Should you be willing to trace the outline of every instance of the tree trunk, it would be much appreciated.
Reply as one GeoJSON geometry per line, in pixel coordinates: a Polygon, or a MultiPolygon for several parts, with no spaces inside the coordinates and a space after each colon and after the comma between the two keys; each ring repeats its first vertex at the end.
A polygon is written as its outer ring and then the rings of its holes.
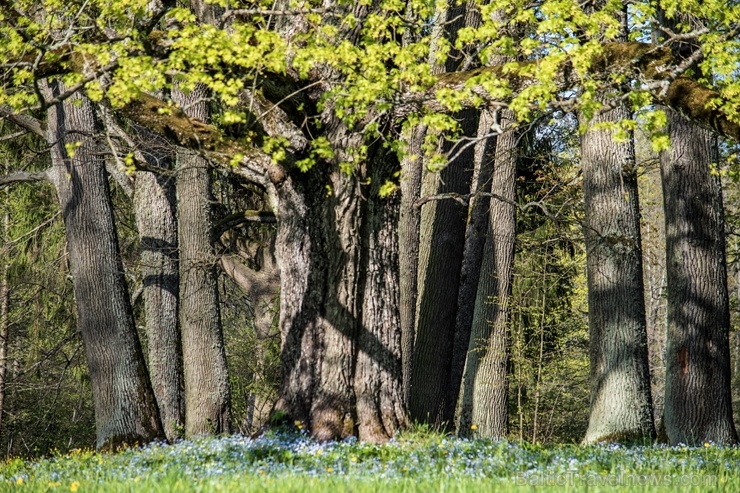
{"type": "Polygon", "coordinates": [[[584,442],[647,440],[655,438],[649,369],[644,299],[639,207],[634,144],[632,138],[625,142],[614,142],[614,131],[596,130],[593,125],[604,122],[616,122],[631,116],[627,108],[619,107],[595,116],[581,142],[581,156],[586,217],[584,227],[587,258],[588,297],[590,338],[591,397],[589,425],[584,442]]]}
{"type": "MultiPolygon", "coordinates": [[[[422,206],[420,226],[415,354],[411,380],[410,412],[413,419],[437,426],[445,426],[444,418],[450,382],[450,371],[457,313],[457,294],[460,280],[466,228],[467,208],[455,200],[434,200],[422,206]]],[[[469,147],[439,173],[426,173],[423,181],[421,195],[426,196],[447,193],[467,194],[470,190],[471,166],[473,159],[473,148],[469,147]]],[[[472,136],[477,128],[477,119],[474,111],[467,111],[460,115],[467,127],[463,135],[472,136]]]]}
{"type": "Polygon", "coordinates": [[[404,402],[401,362],[401,333],[398,329],[400,292],[400,283],[398,265],[398,241],[394,230],[398,220],[399,199],[395,197],[382,198],[378,196],[378,189],[394,170],[389,165],[392,161],[382,155],[373,162],[372,186],[366,207],[366,219],[363,230],[363,247],[364,297],[361,327],[359,331],[355,380],[359,434],[363,440],[382,443],[408,424],[404,402]]]}
{"type": "MultiPolygon", "coordinates": [[[[266,343],[273,334],[273,322],[276,309],[274,302],[279,293],[279,274],[274,253],[274,232],[269,245],[257,250],[254,260],[259,267],[256,271],[247,266],[240,254],[229,253],[221,255],[220,264],[225,274],[231,278],[247,295],[252,306],[254,314],[254,326],[257,340],[253,355],[254,365],[257,369],[251,376],[257,383],[264,378],[267,361],[266,343]]],[[[256,392],[248,396],[249,402],[247,416],[243,428],[249,432],[258,431],[269,420],[269,412],[273,402],[261,392],[256,392]]]]}
{"type": "MultiPolygon", "coordinates": [[[[501,438],[506,436],[508,421],[507,399],[508,395],[507,371],[508,357],[508,303],[511,293],[516,222],[515,196],[518,131],[509,129],[497,138],[491,186],[491,192],[501,198],[491,200],[483,258],[475,301],[469,346],[459,401],[458,433],[468,435],[472,426],[476,424],[478,436],[488,438],[501,438]]],[[[505,111],[501,116],[504,127],[513,121],[513,115],[505,111]]]]}
{"type": "Polygon", "coordinates": [[[2,436],[4,421],[5,403],[7,383],[7,353],[8,349],[10,297],[9,286],[10,252],[10,219],[8,197],[9,190],[5,190],[5,200],[2,224],[2,230],[0,233],[0,244],[2,247],[0,250],[0,437],[2,436]]]}
{"type": "Polygon", "coordinates": [[[415,346],[416,326],[416,304],[418,292],[418,271],[420,220],[420,209],[414,205],[420,196],[423,167],[423,153],[422,146],[426,132],[426,126],[420,125],[409,135],[407,153],[401,163],[400,204],[398,230],[400,285],[400,318],[404,399],[407,405],[410,401],[411,393],[411,379],[415,346]]]}
{"type": "Polygon", "coordinates": [[[673,110],[666,109],[672,148],[661,153],[661,172],[664,198],[666,229],[667,318],[666,377],[664,417],[666,432],[670,443],[694,445],[709,442],[732,445],[738,441],[732,415],[730,382],[729,329],[730,322],[726,270],[723,205],[720,178],[709,167],[718,162],[717,139],[710,132],[698,127],[673,110]]]}
{"type": "MultiPolygon", "coordinates": [[[[469,205],[457,306],[456,327],[453,342],[450,375],[444,420],[449,423],[455,422],[456,413],[458,409],[460,392],[468,351],[475,307],[475,302],[478,289],[489,220],[491,198],[485,192],[490,192],[497,137],[486,137],[476,143],[474,153],[474,167],[470,192],[471,196],[469,205]]],[[[486,110],[480,114],[478,126],[478,137],[480,138],[490,133],[496,117],[494,112],[486,110]]]]}
{"type": "MultiPolygon", "coordinates": [[[[73,279],[79,329],[84,342],[94,397],[98,448],[114,449],[125,444],[143,443],[164,438],[156,404],[138,338],[124,278],[104,161],[94,137],[99,131],[91,102],[77,95],[49,108],[47,137],[51,146],[52,166],[52,179],[57,191],[65,226],[70,268],[73,279]]],[[[53,83],[49,88],[52,96],[59,94],[62,88],[53,83]]]]}
{"type": "MultiPolygon", "coordinates": [[[[168,439],[172,442],[179,437],[184,425],[184,388],[181,340],[178,323],[179,269],[178,264],[175,183],[174,177],[156,175],[151,172],[140,171],[136,174],[135,189],[133,198],[136,220],[141,246],[141,273],[143,281],[143,297],[145,316],[145,324],[148,343],[148,365],[151,382],[157,401],[162,422],[168,439]]],[[[161,168],[171,168],[169,158],[156,155],[144,148],[145,156],[150,163],[161,168]]]]}
{"type": "MultiPolygon", "coordinates": [[[[182,342],[185,400],[185,432],[187,436],[228,433],[231,425],[230,397],[229,384],[219,306],[216,268],[217,262],[213,245],[211,207],[211,176],[208,162],[193,152],[182,149],[177,154],[177,208],[178,242],[180,254],[180,326],[182,342]]],[[[189,117],[208,122],[210,117],[205,99],[208,93],[202,85],[187,95],[176,89],[172,92],[173,99],[189,117]]]]}
{"type": "MultiPolygon", "coordinates": [[[[453,200],[430,201],[422,207],[419,222],[415,342],[409,389],[409,409],[413,419],[440,427],[451,425],[451,421],[446,418],[447,410],[456,406],[450,401],[450,375],[458,309],[457,304],[457,292],[460,281],[466,229],[467,207],[453,200]]],[[[431,36],[430,63],[434,74],[454,71],[466,60],[458,50],[451,50],[444,61],[440,59],[437,47],[439,41],[444,40],[454,46],[458,30],[465,26],[477,26],[480,22],[478,10],[473,4],[448,2],[436,14],[431,36]]],[[[467,144],[463,141],[451,146],[444,146],[449,155],[455,156],[441,172],[430,172],[424,176],[421,188],[421,196],[449,193],[468,194],[470,189],[474,147],[461,148],[467,144]]],[[[466,110],[455,116],[461,121],[462,136],[475,137],[478,125],[477,110],[466,110]]],[[[402,258],[407,254],[402,250],[402,258]]]]}
{"type": "MultiPolygon", "coordinates": [[[[282,381],[276,416],[308,426],[313,436],[322,440],[359,434],[360,440],[378,442],[387,440],[407,421],[402,389],[400,316],[399,311],[398,243],[394,235],[397,218],[397,205],[392,199],[379,199],[375,191],[360,189],[366,172],[364,164],[351,175],[334,170],[329,176],[317,166],[307,173],[293,172],[278,187],[278,234],[276,242],[276,254],[281,273],[280,309],[282,381]],[[331,196],[327,197],[325,185],[328,179],[332,186],[331,196]]],[[[382,186],[381,175],[372,174],[372,186],[382,186]]],[[[350,134],[341,138],[344,143],[359,136],[350,134]]],[[[387,166],[372,161],[366,166],[387,166]]]]}
{"type": "Polygon", "coordinates": [[[278,201],[276,213],[278,217],[278,228],[276,240],[276,256],[280,272],[280,293],[281,373],[280,396],[272,419],[284,418],[310,427],[313,394],[316,383],[316,364],[317,338],[320,331],[321,313],[327,288],[326,281],[327,270],[326,259],[331,253],[325,250],[322,239],[323,222],[322,209],[326,207],[322,183],[325,177],[315,168],[304,174],[295,173],[287,176],[277,189],[278,201]]]}

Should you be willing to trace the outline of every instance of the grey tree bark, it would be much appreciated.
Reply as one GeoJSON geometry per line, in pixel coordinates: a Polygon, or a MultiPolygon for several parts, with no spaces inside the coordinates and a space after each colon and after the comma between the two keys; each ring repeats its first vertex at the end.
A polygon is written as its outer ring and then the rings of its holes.
{"type": "Polygon", "coordinates": [[[365,213],[366,219],[363,228],[363,252],[362,267],[364,275],[364,294],[362,320],[358,341],[355,380],[359,435],[366,441],[381,442],[394,435],[408,424],[404,398],[401,365],[401,333],[398,329],[400,292],[400,280],[398,274],[398,241],[396,233],[396,225],[398,221],[399,200],[396,196],[383,199],[378,196],[378,189],[394,170],[393,159],[382,154],[373,161],[372,185],[365,213]]]}
{"type": "Polygon", "coordinates": [[[581,139],[581,157],[586,216],[584,225],[587,265],[590,348],[590,369],[591,395],[589,425],[583,443],[594,443],[602,441],[650,441],[655,438],[648,358],[648,350],[644,298],[639,206],[634,143],[632,136],[626,142],[615,142],[613,131],[595,129],[595,125],[605,122],[616,122],[631,116],[627,107],[621,106],[595,116],[589,123],[589,128],[581,139]]]}
{"type": "MultiPolygon", "coordinates": [[[[364,441],[380,442],[388,440],[407,420],[402,388],[400,315],[399,310],[398,246],[395,230],[397,223],[397,202],[377,197],[377,187],[390,177],[385,171],[398,165],[391,157],[371,158],[351,175],[337,171],[328,173],[315,167],[307,173],[289,172],[277,187],[279,221],[276,252],[281,274],[280,321],[282,344],[282,382],[277,412],[290,422],[299,421],[318,439],[343,438],[354,434],[364,441]],[[327,180],[332,184],[332,195],[327,197],[325,191],[327,180]],[[373,188],[361,189],[369,174],[373,188]]],[[[328,131],[339,150],[362,137],[349,132],[337,121],[338,128],[328,131]]]]}
{"type": "MultiPolygon", "coordinates": [[[[104,160],[96,138],[100,131],[91,102],[78,94],[61,103],[51,106],[47,113],[47,138],[51,148],[52,163],[51,178],[57,192],[65,226],[70,268],[73,279],[79,329],[83,338],[93,391],[98,449],[114,449],[126,444],[144,443],[164,437],[155,399],[150,383],[134,322],[121,262],[104,160]]],[[[50,83],[48,92],[52,97],[62,90],[58,83],[50,83]]]]}
{"type": "Polygon", "coordinates": [[[735,444],[738,439],[732,416],[730,381],[729,327],[730,321],[726,269],[723,204],[720,177],[711,171],[711,165],[718,162],[718,149],[716,136],[690,122],[673,110],[666,109],[671,148],[661,153],[660,159],[665,211],[667,288],[667,333],[664,423],[669,442],[693,445],[709,442],[720,444],[735,444]]]}
{"type": "MultiPolygon", "coordinates": [[[[178,236],[176,217],[175,176],[160,175],[146,171],[139,171],[136,175],[133,201],[141,248],[141,270],[146,331],[148,344],[148,364],[151,382],[157,401],[163,426],[168,439],[173,442],[182,432],[185,416],[182,350],[178,320],[179,291],[178,236]]],[[[164,153],[153,148],[144,148],[142,152],[148,164],[164,169],[172,169],[171,159],[164,153]]]]}
{"type": "MultiPolygon", "coordinates": [[[[2,224],[2,231],[0,231],[0,244],[2,247],[0,250],[0,437],[3,431],[5,404],[7,381],[7,364],[8,342],[10,323],[9,317],[10,305],[9,274],[10,266],[9,251],[10,229],[10,218],[8,198],[8,190],[6,190],[3,198],[5,203],[2,224]]],[[[6,175],[8,170],[4,169],[6,175]]]]}
{"type": "Polygon", "coordinates": [[[418,292],[418,271],[420,220],[420,209],[414,205],[420,196],[423,171],[423,155],[422,146],[426,132],[426,127],[422,125],[415,130],[408,140],[407,154],[401,161],[400,205],[398,230],[400,285],[400,303],[399,307],[400,317],[404,401],[409,404],[411,396],[411,375],[414,363],[414,358],[416,331],[416,304],[418,292]]]}
{"type": "MultiPolygon", "coordinates": [[[[228,433],[231,425],[230,395],[224,343],[220,315],[216,273],[217,261],[213,244],[213,223],[211,214],[211,180],[209,163],[193,151],[181,149],[177,153],[177,178],[176,182],[178,241],[180,256],[180,309],[179,319],[182,341],[185,401],[185,432],[187,436],[228,433]]],[[[201,85],[187,95],[177,89],[173,89],[172,98],[189,117],[208,123],[210,117],[207,105],[207,90],[201,85]]]]}
{"type": "MultiPolygon", "coordinates": [[[[509,129],[497,137],[490,192],[497,196],[490,201],[490,209],[486,225],[485,242],[473,312],[467,357],[460,391],[457,424],[458,434],[469,435],[473,424],[477,427],[476,436],[488,438],[506,437],[508,422],[507,400],[508,396],[507,365],[508,361],[508,300],[511,294],[514,250],[516,231],[516,210],[515,203],[518,130],[509,129]]],[[[513,115],[505,110],[500,117],[504,128],[513,123],[513,115]]]]}

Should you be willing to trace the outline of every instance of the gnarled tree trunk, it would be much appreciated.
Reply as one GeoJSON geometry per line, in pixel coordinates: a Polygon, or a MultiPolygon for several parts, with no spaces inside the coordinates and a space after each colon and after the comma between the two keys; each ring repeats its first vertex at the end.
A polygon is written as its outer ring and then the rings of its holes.
{"type": "MultiPolygon", "coordinates": [[[[402,389],[400,316],[399,311],[398,245],[395,230],[397,219],[397,203],[391,198],[378,198],[376,188],[383,183],[384,172],[398,165],[392,158],[362,164],[352,175],[336,171],[329,174],[318,169],[319,165],[307,173],[291,172],[277,187],[279,220],[275,251],[281,273],[280,310],[282,380],[277,412],[291,423],[297,421],[309,427],[313,436],[319,439],[341,438],[357,434],[361,440],[377,442],[388,440],[407,421],[402,389]],[[373,189],[361,189],[365,174],[371,174],[373,189]],[[331,196],[327,197],[325,185],[328,181],[332,186],[331,196]]],[[[355,139],[358,135],[346,135],[342,139],[355,139]]]]}

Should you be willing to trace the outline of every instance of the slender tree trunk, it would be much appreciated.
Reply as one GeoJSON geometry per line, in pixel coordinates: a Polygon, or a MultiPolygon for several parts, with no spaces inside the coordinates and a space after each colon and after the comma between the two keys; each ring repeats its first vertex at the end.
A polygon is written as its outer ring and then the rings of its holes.
{"type": "MultiPolygon", "coordinates": [[[[266,343],[272,334],[275,311],[275,300],[279,293],[279,274],[274,253],[274,233],[270,245],[258,251],[256,261],[259,266],[259,270],[252,270],[245,264],[240,255],[234,254],[225,254],[220,257],[220,265],[223,270],[248,296],[254,312],[254,324],[257,340],[253,355],[254,365],[257,369],[252,376],[255,382],[259,382],[264,378],[267,359],[266,343]]],[[[258,430],[266,423],[269,417],[269,409],[273,403],[261,391],[250,395],[248,414],[244,428],[250,432],[258,430]]]]}
{"type": "MultiPolygon", "coordinates": [[[[474,167],[470,192],[471,196],[465,235],[465,239],[457,306],[456,327],[453,342],[450,375],[444,420],[449,423],[453,423],[458,409],[461,384],[467,359],[476,301],[489,221],[491,199],[485,192],[490,191],[497,137],[488,137],[476,143],[474,154],[474,167]]],[[[497,117],[496,113],[486,110],[480,114],[477,136],[481,138],[490,133],[497,117]]]]}
{"type": "Polygon", "coordinates": [[[423,170],[423,153],[422,146],[426,132],[426,126],[420,126],[409,136],[407,154],[401,162],[400,206],[398,230],[400,285],[400,317],[404,398],[408,406],[411,396],[411,376],[414,358],[416,327],[416,304],[418,292],[418,265],[419,253],[420,209],[414,205],[420,196],[423,170]]]}
{"type": "Polygon", "coordinates": [[[613,132],[593,128],[597,123],[617,121],[631,117],[628,108],[620,107],[595,116],[582,139],[581,150],[586,214],[584,228],[587,253],[587,268],[589,303],[591,390],[590,419],[584,442],[644,440],[652,440],[655,436],[649,370],[643,283],[641,236],[634,144],[632,138],[625,142],[615,142],[613,132]]]}
{"type": "MultiPolygon", "coordinates": [[[[73,279],[79,329],[84,342],[94,397],[98,448],[113,449],[125,444],[144,443],[165,437],[135,327],[123,272],[104,162],[94,136],[100,132],[90,101],[77,94],[48,110],[48,140],[51,146],[52,164],[52,180],[56,188],[65,225],[70,267],[73,279]]],[[[48,89],[52,96],[61,92],[61,87],[53,82],[48,89]]]]}
{"type": "MultiPolygon", "coordinates": [[[[139,171],[136,175],[135,190],[133,198],[136,220],[141,246],[141,273],[143,280],[143,295],[146,331],[148,343],[148,364],[150,377],[167,438],[172,441],[178,438],[184,426],[184,392],[182,350],[178,323],[179,269],[177,257],[177,237],[175,183],[174,177],[158,176],[151,172],[139,171]]],[[[145,157],[160,168],[171,168],[168,158],[157,156],[144,149],[145,157]]]]}
{"type": "Polygon", "coordinates": [[[4,421],[5,403],[7,383],[7,355],[8,349],[10,297],[9,284],[10,254],[9,247],[10,215],[8,210],[9,206],[8,199],[8,190],[5,190],[5,204],[2,223],[2,230],[0,233],[0,262],[0,437],[2,436],[4,421]]]}
{"type": "MultiPolygon", "coordinates": [[[[483,258],[474,308],[468,352],[460,395],[460,407],[458,421],[458,433],[467,435],[472,425],[476,424],[478,437],[499,438],[506,436],[508,424],[507,400],[508,396],[507,368],[508,362],[508,303],[511,293],[513,260],[516,225],[515,193],[518,131],[509,129],[497,138],[491,188],[491,192],[499,197],[491,200],[483,258]]],[[[506,111],[501,117],[505,125],[513,121],[512,115],[506,111]]]]}
{"type": "MultiPolygon", "coordinates": [[[[211,176],[208,162],[191,151],[179,150],[177,157],[177,210],[178,242],[180,254],[180,326],[182,342],[185,400],[185,432],[187,436],[228,433],[231,425],[230,397],[229,384],[219,306],[216,268],[217,262],[213,244],[211,206],[211,176]]],[[[206,122],[210,120],[206,100],[207,92],[202,85],[187,95],[176,89],[172,92],[173,100],[182,107],[188,116],[206,122]]]]}
{"type": "MultiPolygon", "coordinates": [[[[457,289],[460,279],[467,211],[465,206],[453,200],[434,200],[422,206],[420,227],[416,341],[411,381],[410,411],[413,419],[442,427],[449,383],[450,369],[457,311],[457,289]]],[[[422,188],[422,196],[450,193],[466,194],[469,190],[470,174],[464,164],[473,162],[469,152],[464,157],[452,162],[442,172],[426,174],[422,188]]]]}
{"type": "Polygon", "coordinates": [[[692,445],[710,442],[721,444],[735,444],[738,438],[733,421],[730,384],[729,328],[730,322],[726,270],[723,203],[720,179],[709,167],[718,161],[717,139],[709,131],[699,128],[674,111],[667,109],[671,149],[661,153],[661,170],[664,198],[666,229],[667,307],[666,384],[664,414],[666,433],[671,444],[683,443],[692,445]]]}

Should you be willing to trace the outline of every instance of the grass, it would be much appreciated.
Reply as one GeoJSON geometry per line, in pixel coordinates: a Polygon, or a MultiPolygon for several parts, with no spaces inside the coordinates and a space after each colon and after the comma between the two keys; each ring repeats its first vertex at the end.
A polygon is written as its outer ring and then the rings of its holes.
{"type": "Polygon", "coordinates": [[[717,447],[710,444],[700,448],[670,447],[577,446],[573,445],[545,446],[521,445],[503,441],[462,440],[431,433],[408,433],[382,447],[353,441],[317,443],[298,433],[270,433],[257,439],[235,436],[182,441],[172,445],[154,444],[113,454],[79,451],[31,461],[12,459],[0,465],[0,491],[45,492],[49,491],[164,492],[354,492],[439,492],[610,491],[697,491],[740,491],[740,449],[717,447]]]}

